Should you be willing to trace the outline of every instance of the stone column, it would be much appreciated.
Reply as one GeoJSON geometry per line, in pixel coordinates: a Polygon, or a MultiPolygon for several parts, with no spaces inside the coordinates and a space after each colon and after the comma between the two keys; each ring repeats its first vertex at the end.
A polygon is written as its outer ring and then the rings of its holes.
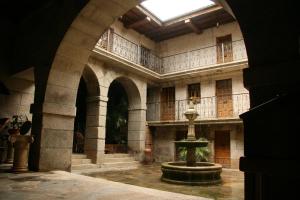
{"type": "Polygon", "coordinates": [[[128,109],[128,144],[129,152],[133,154],[134,155],[136,160],[142,161],[144,157],[145,143],[145,137],[146,117],[146,109],[144,108],[137,109],[135,108],[132,108],[128,109]]]}
{"type": "Polygon", "coordinates": [[[33,113],[33,117],[32,134],[35,140],[30,149],[29,164],[30,170],[39,171],[43,171],[54,170],[56,169],[70,171],[71,169],[71,158],[72,154],[73,138],[74,120],[76,113],[76,107],[70,105],[54,103],[47,103],[41,104],[31,104],[31,112],[33,113]]]}
{"type": "Polygon", "coordinates": [[[101,164],[102,163],[104,158],[105,140],[105,133],[107,106],[107,104],[108,98],[104,96],[93,96],[87,98],[87,119],[86,124],[85,147],[85,154],[86,154],[88,158],[92,159],[92,162],[97,164],[101,164]]]}

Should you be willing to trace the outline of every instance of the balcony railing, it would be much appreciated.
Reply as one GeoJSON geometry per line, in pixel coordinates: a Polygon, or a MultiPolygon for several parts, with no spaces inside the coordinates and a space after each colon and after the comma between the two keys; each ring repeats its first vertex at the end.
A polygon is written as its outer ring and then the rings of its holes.
{"type": "Polygon", "coordinates": [[[111,52],[123,58],[136,64],[142,65],[143,66],[151,70],[156,72],[161,73],[161,58],[160,58],[151,52],[146,53],[142,51],[142,47],[118,34],[110,31],[106,31],[101,37],[97,44],[96,43],[96,48],[101,48],[111,52]]]}
{"type": "MultiPolygon", "coordinates": [[[[241,93],[243,94],[238,94],[219,96],[207,97],[199,99],[198,100],[195,107],[199,115],[196,120],[211,120],[239,118],[239,115],[247,111],[250,107],[249,100],[249,93],[241,93]]],[[[147,121],[185,121],[186,119],[184,113],[188,108],[190,100],[177,100],[174,102],[153,102],[147,103],[147,121]]]]}
{"type": "Polygon", "coordinates": [[[222,43],[217,45],[205,47],[193,50],[186,52],[176,54],[163,57],[156,56],[152,51],[143,51],[143,47],[125,38],[118,34],[111,31],[106,31],[102,36],[96,46],[96,48],[100,48],[105,49],[136,64],[138,64],[158,73],[163,74],[175,72],[179,72],[185,70],[189,70],[199,68],[203,68],[210,65],[214,65],[224,63],[235,61],[241,61],[247,59],[247,55],[245,47],[243,40],[239,40],[233,41],[229,43],[222,43]]]}

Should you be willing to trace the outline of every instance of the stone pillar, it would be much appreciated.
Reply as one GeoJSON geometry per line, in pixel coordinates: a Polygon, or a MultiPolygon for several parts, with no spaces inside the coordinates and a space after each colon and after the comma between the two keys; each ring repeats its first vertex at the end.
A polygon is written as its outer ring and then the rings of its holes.
{"type": "Polygon", "coordinates": [[[50,103],[46,102],[43,104],[31,104],[31,112],[33,115],[32,134],[35,140],[30,149],[29,164],[29,169],[36,171],[45,171],[59,169],[57,170],[62,170],[71,171],[71,158],[72,154],[73,138],[74,120],[76,113],[76,108],[77,107],[65,104],[50,103]]]}
{"type": "Polygon", "coordinates": [[[105,135],[106,131],[105,130],[106,122],[107,104],[108,98],[104,96],[93,96],[87,98],[87,119],[86,124],[85,147],[85,154],[86,154],[88,158],[92,159],[93,164],[94,163],[99,164],[103,163],[104,156],[105,142],[105,135]]]}
{"type": "Polygon", "coordinates": [[[28,171],[28,154],[30,145],[34,140],[32,136],[30,135],[14,135],[16,136],[12,136],[10,140],[14,145],[14,150],[15,148],[14,155],[14,159],[13,164],[12,171],[17,172],[23,172],[28,171]]]}
{"type": "Polygon", "coordinates": [[[145,137],[146,117],[146,109],[144,108],[139,109],[133,108],[135,109],[132,108],[128,109],[128,144],[129,152],[133,154],[134,155],[136,160],[142,161],[144,157],[145,143],[145,137]]]}

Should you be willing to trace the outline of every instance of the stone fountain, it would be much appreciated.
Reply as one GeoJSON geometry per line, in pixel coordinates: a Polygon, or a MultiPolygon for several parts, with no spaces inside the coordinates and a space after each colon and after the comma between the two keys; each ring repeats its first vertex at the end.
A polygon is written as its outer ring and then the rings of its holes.
{"type": "Polygon", "coordinates": [[[196,139],[195,134],[195,129],[194,120],[197,118],[198,114],[194,107],[194,103],[191,99],[188,110],[184,113],[189,122],[188,126],[188,130],[187,139],[182,141],[176,141],[175,143],[180,147],[187,147],[187,153],[186,162],[179,161],[177,162],[170,162],[162,163],[161,169],[163,174],[162,175],[161,180],[167,182],[172,183],[192,185],[206,185],[217,184],[221,183],[221,179],[220,175],[222,170],[222,166],[218,164],[207,162],[196,162],[196,156],[195,151],[197,147],[205,147],[208,145],[208,141],[200,141],[196,139]]]}

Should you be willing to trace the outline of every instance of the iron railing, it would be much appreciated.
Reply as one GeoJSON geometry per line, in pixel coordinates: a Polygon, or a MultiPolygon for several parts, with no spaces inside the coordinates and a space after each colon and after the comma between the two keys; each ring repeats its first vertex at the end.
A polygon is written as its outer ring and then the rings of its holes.
{"type": "Polygon", "coordinates": [[[96,48],[100,48],[105,49],[115,54],[136,64],[138,64],[158,73],[163,74],[188,70],[200,68],[204,68],[210,65],[214,65],[224,63],[235,61],[239,61],[247,59],[247,55],[244,42],[243,40],[238,40],[230,42],[222,43],[217,45],[209,46],[189,51],[167,56],[161,57],[157,56],[151,51],[143,51],[143,47],[133,42],[114,32],[110,29],[105,32],[97,43],[96,48]]]}
{"type": "MultiPolygon", "coordinates": [[[[200,116],[195,120],[211,120],[231,118],[239,118],[239,115],[247,111],[250,107],[249,100],[249,93],[243,93],[241,94],[237,94],[220,96],[206,97],[198,99],[195,108],[200,116]]],[[[171,102],[151,102],[147,103],[147,121],[182,121],[186,120],[184,113],[188,108],[190,100],[178,100],[171,102]]]]}
{"type": "Polygon", "coordinates": [[[96,45],[96,48],[101,48],[111,52],[136,64],[138,64],[143,66],[151,70],[156,72],[161,73],[161,59],[152,52],[150,51],[146,53],[146,52],[142,51],[142,47],[139,45],[131,41],[116,33],[112,32],[109,30],[104,33],[96,45]]]}
{"type": "Polygon", "coordinates": [[[223,44],[215,45],[197,49],[177,54],[168,56],[162,57],[162,73],[169,73],[187,70],[206,67],[206,66],[224,63],[229,62],[242,60],[247,59],[247,55],[245,47],[243,40],[239,40],[235,41],[231,41],[228,46],[228,42],[223,44]],[[224,47],[229,47],[227,49],[224,47]]]}

